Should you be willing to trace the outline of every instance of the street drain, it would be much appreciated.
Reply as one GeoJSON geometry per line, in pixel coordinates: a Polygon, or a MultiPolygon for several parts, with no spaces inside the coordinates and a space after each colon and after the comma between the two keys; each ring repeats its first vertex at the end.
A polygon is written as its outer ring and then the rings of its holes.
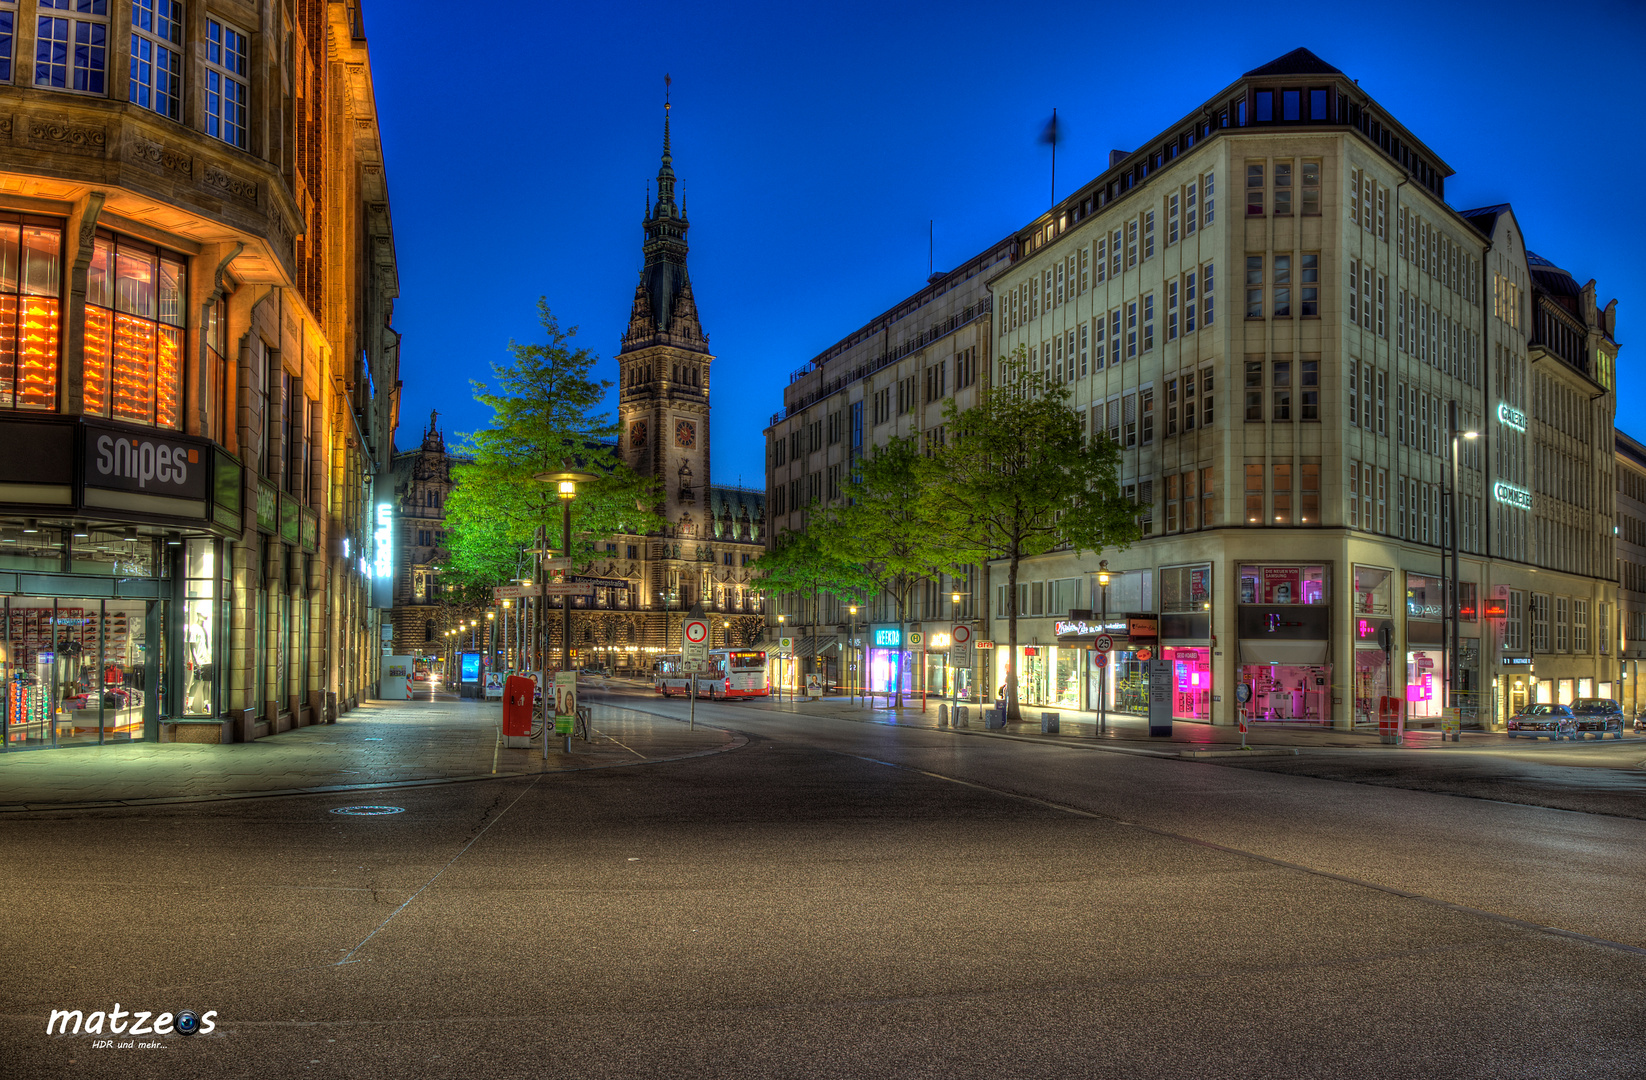
{"type": "Polygon", "coordinates": [[[397,814],[404,812],[404,808],[384,805],[364,805],[335,808],[330,813],[351,816],[377,816],[397,814]]]}

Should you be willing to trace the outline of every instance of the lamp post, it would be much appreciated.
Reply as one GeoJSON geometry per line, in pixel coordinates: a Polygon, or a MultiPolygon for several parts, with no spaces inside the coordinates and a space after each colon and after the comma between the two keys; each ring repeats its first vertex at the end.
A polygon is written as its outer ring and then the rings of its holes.
{"type": "MultiPolygon", "coordinates": [[[[780,638],[783,632],[786,616],[780,612],[777,616],[779,626],[780,638]]],[[[778,701],[782,700],[781,690],[783,681],[781,673],[778,680],[778,701]]],[[[786,664],[779,667],[787,668],[786,664]]]]}
{"type": "MultiPolygon", "coordinates": [[[[1104,652],[1100,673],[1098,733],[1106,733],[1106,705],[1108,674],[1110,656],[1109,652],[1104,652]]],[[[1100,618],[1100,634],[1107,634],[1107,590],[1111,579],[1107,560],[1101,560],[1097,577],[1101,595],[1100,618]]]]}
{"type": "MultiPolygon", "coordinates": [[[[498,670],[498,661],[496,655],[496,636],[494,631],[496,614],[495,610],[487,610],[486,615],[485,653],[488,659],[487,669],[494,672],[498,670]]],[[[483,670],[482,675],[484,684],[487,672],[483,670]]]]}
{"type": "Polygon", "coordinates": [[[958,666],[955,662],[955,652],[959,647],[954,640],[953,627],[959,620],[959,610],[961,599],[961,595],[958,591],[954,591],[951,596],[951,626],[948,669],[951,686],[952,705],[951,714],[951,724],[958,708],[958,666]]]}
{"type": "Polygon", "coordinates": [[[1458,406],[1456,399],[1448,401],[1448,470],[1450,485],[1446,504],[1447,524],[1446,543],[1450,550],[1451,562],[1450,579],[1446,591],[1450,621],[1450,632],[1447,639],[1448,653],[1445,686],[1446,708],[1450,710],[1448,718],[1457,721],[1452,733],[1452,741],[1460,741],[1461,712],[1457,704],[1457,683],[1460,679],[1459,628],[1460,619],[1458,530],[1457,525],[1457,496],[1459,485],[1459,437],[1468,440],[1477,439],[1479,432],[1474,430],[1459,431],[1458,406]]]}
{"type": "Polygon", "coordinates": [[[855,705],[858,696],[859,680],[864,675],[864,661],[861,645],[855,644],[855,629],[858,606],[849,604],[848,647],[852,649],[854,659],[853,663],[852,678],[850,683],[852,699],[855,705]]]}
{"type": "MultiPolygon", "coordinates": [[[[595,474],[569,470],[535,474],[534,479],[539,482],[554,483],[562,506],[562,536],[561,555],[569,560],[571,540],[571,505],[577,494],[577,483],[594,481],[599,478],[595,474]]],[[[562,670],[571,671],[570,652],[571,608],[569,596],[563,595],[561,599],[563,616],[562,623],[562,670]]],[[[545,721],[546,725],[550,704],[550,693],[544,692],[545,721]]],[[[546,659],[547,647],[546,620],[544,620],[543,649],[546,659]]]]}

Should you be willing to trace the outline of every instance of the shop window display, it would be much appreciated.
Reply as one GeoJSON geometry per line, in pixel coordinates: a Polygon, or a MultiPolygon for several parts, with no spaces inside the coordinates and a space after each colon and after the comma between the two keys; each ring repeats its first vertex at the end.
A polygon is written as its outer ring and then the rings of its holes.
{"type": "Polygon", "coordinates": [[[1271,606],[1294,605],[1316,605],[1329,603],[1329,585],[1327,568],[1319,565],[1307,566],[1275,566],[1243,564],[1239,571],[1239,603],[1271,606]]]}
{"type": "Polygon", "coordinates": [[[215,654],[217,606],[215,602],[216,564],[216,542],[209,539],[189,539],[187,543],[185,557],[183,623],[181,634],[182,660],[182,715],[190,717],[212,717],[217,715],[215,654]]]}
{"type": "Polygon", "coordinates": [[[1162,653],[1171,666],[1172,688],[1172,714],[1174,719],[1203,721],[1209,721],[1212,688],[1211,649],[1203,647],[1166,647],[1162,653]]]}
{"type": "Polygon", "coordinates": [[[32,533],[25,533],[15,528],[0,530],[0,570],[14,570],[48,572],[63,572],[67,541],[66,530],[55,527],[48,527],[32,533]]]}
{"type": "Polygon", "coordinates": [[[56,410],[60,336],[62,271],[60,222],[0,213],[0,408],[45,411],[56,410]]]}
{"type": "Polygon", "coordinates": [[[1331,671],[1330,665],[1301,665],[1261,664],[1243,666],[1240,680],[1249,692],[1247,700],[1239,705],[1243,714],[1248,720],[1315,723],[1329,722],[1330,715],[1331,671]]]}
{"type": "Polygon", "coordinates": [[[99,232],[87,272],[84,395],[86,414],[169,428],[181,428],[181,396],[184,354],[186,267],[181,257],[132,239],[99,232]]]}
{"type": "Polygon", "coordinates": [[[1356,565],[1354,569],[1355,584],[1354,611],[1357,615],[1389,616],[1390,612],[1393,571],[1385,568],[1356,565]]]}
{"type": "Polygon", "coordinates": [[[1359,726],[1376,726],[1379,721],[1379,713],[1389,692],[1389,667],[1386,653],[1379,647],[1357,643],[1355,654],[1354,689],[1354,723],[1359,726]]]}
{"type": "Polygon", "coordinates": [[[9,749],[142,738],[149,658],[145,634],[150,601],[130,601],[61,599],[24,606],[15,602],[4,611],[5,703],[5,742],[9,749]]]}
{"type": "Polygon", "coordinates": [[[1409,720],[1435,720],[1441,718],[1444,707],[1445,659],[1441,648],[1407,651],[1407,683],[1406,687],[1407,715],[1409,720]]]}

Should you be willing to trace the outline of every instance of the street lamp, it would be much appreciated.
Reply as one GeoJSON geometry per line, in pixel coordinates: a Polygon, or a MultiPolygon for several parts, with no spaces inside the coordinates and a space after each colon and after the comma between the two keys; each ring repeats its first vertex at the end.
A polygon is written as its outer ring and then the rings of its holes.
{"type": "MultiPolygon", "coordinates": [[[[779,613],[777,617],[781,638],[786,617],[783,613],[779,613]]],[[[784,679],[781,673],[779,677],[778,696],[778,700],[781,701],[781,691],[784,679]]],[[[781,667],[786,668],[787,664],[781,665],[781,667]]],[[[780,652],[780,659],[782,655],[780,652]]]]}
{"type": "Polygon", "coordinates": [[[1449,587],[1445,590],[1449,600],[1450,633],[1447,639],[1447,677],[1444,683],[1448,719],[1456,721],[1451,735],[1454,742],[1460,739],[1461,711],[1457,704],[1456,683],[1460,680],[1459,631],[1460,614],[1457,509],[1459,454],[1458,439],[1475,440],[1480,433],[1475,430],[1459,431],[1458,404],[1455,399],[1448,402],[1448,470],[1450,485],[1446,503],[1448,524],[1446,542],[1450,550],[1451,568],[1449,587]]]}
{"type": "MultiPolygon", "coordinates": [[[[1100,634],[1107,634],[1107,592],[1111,579],[1107,560],[1100,560],[1097,578],[1101,593],[1100,612],[1100,634]]],[[[1099,716],[1098,733],[1106,732],[1106,702],[1110,654],[1104,651],[1100,674],[1099,705],[1099,716]]]]}
{"type": "Polygon", "coordinates": [[[865,651],[856,637],[856,620],[858,609],[856,604],[848,606],[849,615],[848,626],[848,646],[853,652],[852,674],[850,683],[851,697],[855,703],[863,684],[859,681],[865,677],[865,651]]]}
{"type": "Polygon", "coordinates": [[[951,724],[958,707],[958,666],[955,662],[955,652],[959,647],[954,638],[952,626],[959,622],[961,595],[957,590],[951,593],[951,624],[949,664],[949,677],[952,684],[951,689],[952,693],[951,724]]]}
{"type": "MultiPolygon", "coordinates": [[[[580,482],[591,482],[598,479],[597,475],[581,471],[564,470],[535,474],[534,481],[556,484],[556,493],[562,504],[562,556],[569,559],[571,539],[571,504],[577,493],[576,485],[580,482]]],[[[570,671],[570,644],[571,610],[570,597],[563,595],[561,599],[563,614],[562,670],[570,671]]],[[[551,696],[545,686],[544,703],[546,725],[551,696]]],[[[543,637],[543,651],[546,658],[547,648],[546,620],[544,620],[543,637]]]]}

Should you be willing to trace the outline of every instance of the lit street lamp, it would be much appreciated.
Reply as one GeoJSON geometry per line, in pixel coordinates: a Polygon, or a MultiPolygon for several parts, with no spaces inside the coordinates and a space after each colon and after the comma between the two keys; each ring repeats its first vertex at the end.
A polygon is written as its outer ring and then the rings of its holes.
{"type": "Polygon", "coordinates": [[[1480,435],[1476,430],[1459,431],[1458,405],[1455,399],[1448,402],[1448,470],[1450,485],[1446,506],[1448,528],[1446,542],[1450,549],[1451,567],[1449,586],[1445,591],[1449,602],[1450,631],[1447,641],[1447,669],[1445,682],[1445,705],[1448,711],[1447,719],[1456,721],[1451,737],[1454,742],[1460,739],[1461,711],[1457,704],[1457,683],[1460,679],[1459,630],[1460,613],[1459,564],[1457,517],[1459,438],[1474,440],[1480,435]]]}
{"type": "MultiPolygon", "coordinates": [[[[578,482],[591,482],[598,479],[597,475],[585,472],[564,470],[556,472],[537,473],[534,479],[539,482],[554,483],[563,509],[561,553],[563,557],[570,559],[571,531],[571,504],[577,493],[576,486],[578,482]]],[[[563,615],[562,670],[571,671],[570,649],[571,609],[570,597],[563,595],[561,599],[563,615]]],[[[547,727],[551,696],[546,687],[543,697],[545,723],[547,727]]],[[[544,620],[543,639],[545,657],[547,652],[546,620],[544,620]]]]}
{"type": "MultiPolygon", "coordinates": [[[[1100,560],[1097,580],[1101,590],[1100,621],[1100,635],[1107,634],[1107,592],[1111,579],[1107,560],[1100,560]]],[[[1106,702],[1110,653],[1103,652],[1104,659],[1100,669],[1099,714],[1098,733],[1106,732],[1106,702]]]]}

